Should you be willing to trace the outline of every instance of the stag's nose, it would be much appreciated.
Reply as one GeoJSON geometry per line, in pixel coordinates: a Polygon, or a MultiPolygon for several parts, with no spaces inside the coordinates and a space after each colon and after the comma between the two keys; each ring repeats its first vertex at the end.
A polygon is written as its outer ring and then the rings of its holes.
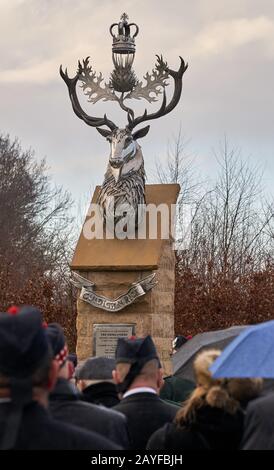
{"type": "Polygon", "coordinates": [[[114,168],[121,168],[121,167],[123,164],[123,160],[119,158],[113,158],[115,159],[110,159],[110,165],[114,168]]]}

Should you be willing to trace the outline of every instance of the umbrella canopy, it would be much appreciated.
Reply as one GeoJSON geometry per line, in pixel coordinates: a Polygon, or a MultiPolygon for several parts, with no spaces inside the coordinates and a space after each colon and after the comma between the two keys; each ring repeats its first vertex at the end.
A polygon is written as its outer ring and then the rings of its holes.
{"type": "Polygon", "coordinates": [[[274,320],[249,327],[244,331],[232,342],[226,348],[210,368],[214,378],[219,378],[223,377],[232,378],[254,378],[258,377],[265,378],[274,378],[274,320]]]}
{"type": "Polygon", "coordinates": [[[226,329],[201,333],[196,335],[181,347],[172,357],[174,375],[180,377],[193,381],[195,380],[193,369],[193,362],[197,354],[202,350],[211,348],[223,350],[228,344],[246,328],[246,326],[234,326],[226,329]]]}

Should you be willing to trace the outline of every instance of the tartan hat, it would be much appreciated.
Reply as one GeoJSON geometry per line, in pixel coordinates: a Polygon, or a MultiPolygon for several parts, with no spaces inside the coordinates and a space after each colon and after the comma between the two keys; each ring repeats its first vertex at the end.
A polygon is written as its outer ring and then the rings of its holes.
{"type": "Polygon", "coordinates": [[[60,367],[64,363],[68,356],[68,350],[66,342],[66,340],[63,329],[58,323],[51,323],[47,325],[46,331],[47,337],[53,351],[54,356],[57,361],[60,367]]]}

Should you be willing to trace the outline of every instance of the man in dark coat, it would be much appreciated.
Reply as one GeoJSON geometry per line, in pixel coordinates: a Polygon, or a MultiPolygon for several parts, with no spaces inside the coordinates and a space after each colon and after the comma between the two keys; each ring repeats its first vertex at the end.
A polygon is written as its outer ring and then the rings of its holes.
{"type": "Polygon", "coordinates": [[[159,392],[163,382],[161,366],[152,337],[148,336],[145,338],[134,338],[130,339],[124,338],[119,338],[116,353],[116,368],[113,374],[119,391],[124,395],[121,401],[114,409],[123,413],[127,418],[131,444],[131,448],[141,450],[146,448],[147,441],[156,430],[168,422],[172,422],[178,410],[178,407],[164,402],[159,398],[159,392]]]}
{"type": "Polygon", "coordinates": [[[58,379],[54,388],[50,395],[49,408],[52,416],[56,419],[66,423],[75,425],[90,431],[94,431],[108,438],[122,447],[127,448],[129,444],[126,420],[125,416],[121,413],[99,406],[87,403],[81,400],[81,396],[76,387],[69,382],[70,374],[70,363],[68,360],[68,350],[63,330],[60,325],[53,323],[48,325],[46,332],[55,356],[55,360],[59,361],[58,379]]]}
{"type": "Polygon", "coordinates": [[[115,368],[115,360],[107,357],[94,357],[88,359],[80,366],[76,369],[75,376],[78,388],[82,393],[83,399],[87,402],[102,405],[106,407],[111,408],[120,403],[117,390],[112,377],[112,372],[115,368]]]}
{"type": "Polygon", "coordinates": [[[79,428],[61,423],[54,420],[47,411],[48,394],[54,385],[56,378],[57,363],[53,359],[51,350],[43,327],[41,313],[32,307],[27,307],[20,309],[13,307],[8,313],[0,313],[0,450],[14,449],[29,450],[57,449],[62,450],[90,450],[115,449],[120,448],[96,433],[87,432],[79,428]]]}
{"type": "Polygon", "coordinates": [[[270,393],[262,397],[252,401],[247,407],[244,425],[244,432],[241,446],[243,450],[274,450],[274,422],[273,418],[274,408],[274,392],[270,393]]]}

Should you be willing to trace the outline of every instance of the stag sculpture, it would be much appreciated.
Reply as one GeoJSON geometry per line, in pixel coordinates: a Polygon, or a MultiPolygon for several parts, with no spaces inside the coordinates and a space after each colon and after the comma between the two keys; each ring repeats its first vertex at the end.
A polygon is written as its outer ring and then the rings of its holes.
{"type": "MultiPolygon", "coordinates": [[[[100,84],[103,80],[101,72],[98,77],[89,64],[89,57],[78,64],[77,74],[73,78],[69,78],[67,71],[60,68],[60,73],[67,86],[72,106],[76,115],[88,125],[95,128],[110,144],[110,154],[107,168],[97,201],[102,209],[104,218],[115,215],[119,206],[130,206],[133,210],[136,227],[140,221],[138,217],[138,207],[145,204],[145,174],[143,154],[138,141],[148,133],[150,125],[134,131],[136,127],[145,122],[164,116],[172,111],[180,100],[182,89],[182,79],[187,66],[182,58],[178,71],[171,70],[161,56],[157,56],[156,65],[151,74],[145,74],[146,84],[139,82],[131,69],[132,59],[127,61],[124,67],[119,62],[111,76],[111,80],[103,88],[100,84]],[[90,116],[82,109],[77,94],[76,87],[79,81],[84,92],[88,97],[88,101],[94,104],[101,99],[105,101],[109,100],[116,101],[127,114],[127,125],[123,128],[118,128],[105,114],[102,118],[90,116]],[[132,99],[145,99],[150,103],[156,101],[159,94],[163,95],[161,106],[157,111],[149,114],[147,110],[141,115],[135,118],[134,111],[125,104],[125,100],[132,99]],[[173,95],[168,104],[166,92],[167,80],[171,77],[174,82],[173,95]],[[115,92],[119,92],[119,97],[115,92]]],[[[121,43],[127,46],[134,43],[134,39],[129,36],[130,32],[126,17],[119,24],[119,36],[114,38],[115,47],[121,47],[121,43]]],[[[116,224],[120,219],[121,215],[114,218],[116,224]]]]}

